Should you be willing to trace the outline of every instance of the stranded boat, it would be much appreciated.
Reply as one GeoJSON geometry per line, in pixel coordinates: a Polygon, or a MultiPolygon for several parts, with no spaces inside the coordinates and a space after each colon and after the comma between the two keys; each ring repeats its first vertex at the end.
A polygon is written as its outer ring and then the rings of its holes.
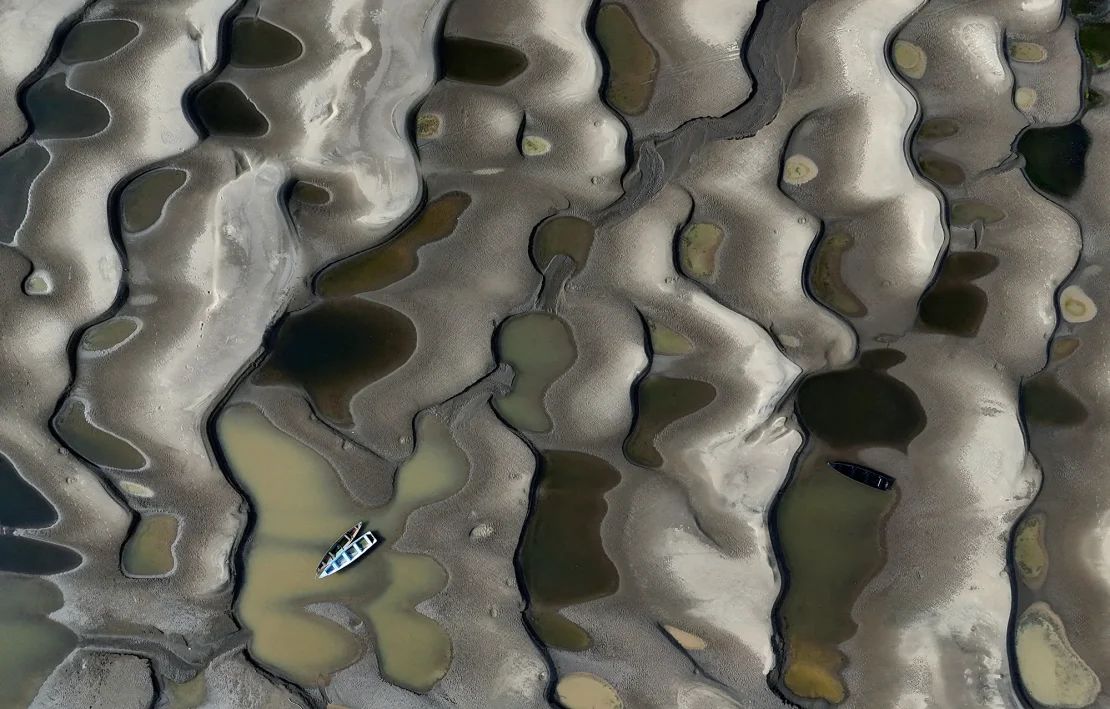
{"type": "Polygon", "coordinates": [[[321,579],[331,575],[351,565],[376,545],[379,541],[371,530],[361,534],[365,523],[359,522],[344,534],[331,548],[318,565],[317,570],[317,577],[321,579]]]}
{"type": "Polygon", "coordinates": [[[838,472],[856,481],[882,491],[890,490],[896,480],[892,477],[886,474],[859,464],[840,461],[829,461],[828,465],[838,472]]]}

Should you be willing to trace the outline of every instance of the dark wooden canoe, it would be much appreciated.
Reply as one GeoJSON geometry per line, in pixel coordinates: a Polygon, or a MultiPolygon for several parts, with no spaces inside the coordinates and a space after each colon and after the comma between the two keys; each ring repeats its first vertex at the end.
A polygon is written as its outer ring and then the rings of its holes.
{"type": "Polygon", "coordinates": [[[838,472],[856,481],[881,491],[889,490],[893,485],[895,480],[892,476],[859,464],[841,461],[829,461],[828,465],[838,472]]]}

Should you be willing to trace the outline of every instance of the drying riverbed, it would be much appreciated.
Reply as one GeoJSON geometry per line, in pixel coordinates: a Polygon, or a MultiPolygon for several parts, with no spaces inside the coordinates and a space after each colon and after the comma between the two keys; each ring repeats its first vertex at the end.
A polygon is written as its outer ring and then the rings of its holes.
{"type": "Polygon", "coordinates": [[[882,708],[1086,709],[1110,706],[1110,503],[1102,477],[1110,344],[1105,151],[1110,150],[1110,6],[1100,0],[405,0],[167,0],[157,3],[0,0],[0,254],[5,417],[0,450],[0,707],[238,707],[671,709],[882,708]],[[314,571],[324,552],[358,520],[380,541],[362,560],[323,580],[314,571]],[[830,460],[869,467],[885,475],[842,474],[830,460]]]}

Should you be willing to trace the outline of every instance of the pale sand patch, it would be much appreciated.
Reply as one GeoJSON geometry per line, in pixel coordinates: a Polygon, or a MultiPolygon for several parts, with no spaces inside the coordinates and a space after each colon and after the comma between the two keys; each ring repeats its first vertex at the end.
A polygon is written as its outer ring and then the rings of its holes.
{"type": "Polygon", "coordinates": [[[687,0],[676,5],[683,21],[693,32],[698,39],[704,42],[719,45],[731,45],[737,42],[738,37],[742,38],[756,11],[757,3],[750,0],[726,2],[719,0],[687,0]]]}
{"type": "Polygon", "coordinates": [[[1047,57],[1047,50],[1041,45],[1036,43],[1035,42],[1015,42],[1010,48],[1010,56],[1015,61],[1026,63],[1039,63],[1044,61],[1047,57]]]}
{"type": "Polygon", "coordinates": [[[589,673],[579,672],[566,675],[557,683],[556,692],[560,703],[567,709],[622,709],[623,703],[612,686],[603,680],[589,673]]]}
{"type": "Polygon", "coordinates": [[[903,40],[897,40],[893,47],[893,55],[896,66],[908,77],[918,79],[923,78],[927,65],[927,56],[923,49],[913,43],[903,40]]]}
{"type": "Polygon", "coordinates": [[[1020,109],[1024,111],[1028,111],[1035,105],[1038,96],[1036,90],[1030,87],[1019,87],[1015,92],[1015,105],[1020,109]]]}
{"type": "Polygon", "coordinates": [[[1080,323],[1087,322],[1093,319],[1097,313],[1097,306],[1080,286],[1072,285],[1065,288],[1061,293],[1059,298],[1060,310],[1065,320],[1070,323],[1080,323]]]}
{"type": "Polygon", "coordinates": [[[663,629],[683,648],[691,651],[704,650],[707,646],[707,642],[701,637],[671,625],[665,624],[663,629]]]}
{"type": "Polygon", "coordinates": [[[818,173],[818,168],[813,160],[803,155],[795,154],[786,159],[783,172],[783,181],[788,184],[793,185],[799,185],[807,183],[816,177],[818,173]]]}
{"type": "Polygon", "coordinates": [[[1069,643],[1063,623],[1047,603],[1037,602],[1028,607],[1018,621],[1016,652],[1021,679],[1025,687],[1036,701],[1047,706],[1065,709],[1080,709],[1093,703],[1101,690],[1100,680],[1069,643]]]}

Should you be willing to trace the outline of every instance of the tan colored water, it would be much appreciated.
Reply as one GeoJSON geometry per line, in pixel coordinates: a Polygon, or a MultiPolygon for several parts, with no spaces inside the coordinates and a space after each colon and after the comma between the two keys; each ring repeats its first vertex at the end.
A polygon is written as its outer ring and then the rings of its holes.
{"type": "Polygon", "coordinates": [[[573,337],[567,325],[559,318],[548,313],[532,312],[511,319],[501,329],[498,339],[500,359],[513,367],[515,374],[510,394],[495,400],[494,407],[510,424],[519,429],[536,432],[549,431],[552,424],[544,408],[543,397],[549,386],[572,365],[577,355],[573,337]]]}
{"type": "Polygon", "coordinates": [[[124,548],[122,560],[124,572],[134,576],[156,576],[170,573],[174,567],[173,545],[178,535],[178,521],[175,516],[163,514],[154,514],[142,518],[124,548]]]}
{"type": "Polygon", "coordinates": [[[416,452],[397,472],[394,499],[379,509],[367,509],[354,502],[325,458],[275,427],[255,407],[240,405],[228,408],[218,419],[219,440],[235,475],[251,497],[259,516],[246,556],[246,578],[237,609],[244,624],[253,631],[250,653],[285,676],[310,686],[325,682],[330,674],[356,661],[363,651],[360,640],[349,630],[304,609],[307,604],[340,602],[368,620],[382,673],[390,681],[417,691],[427,691],[448,670],[451,654],[450,639],[436,623],[413,610],[416,604],[440,591],[448,581],[442,567],[430,557],[392,552],[391,545],[401,537],[406,518],[415,509],[453,494],[465,483],[470,466],[441,421],[428,415],[419,420],[416,452]],[[383,540],[381,547],[350,568],[325,580],[317,580],[314,569],[324,552],[342,532],[360,518],[383,540]]]}

